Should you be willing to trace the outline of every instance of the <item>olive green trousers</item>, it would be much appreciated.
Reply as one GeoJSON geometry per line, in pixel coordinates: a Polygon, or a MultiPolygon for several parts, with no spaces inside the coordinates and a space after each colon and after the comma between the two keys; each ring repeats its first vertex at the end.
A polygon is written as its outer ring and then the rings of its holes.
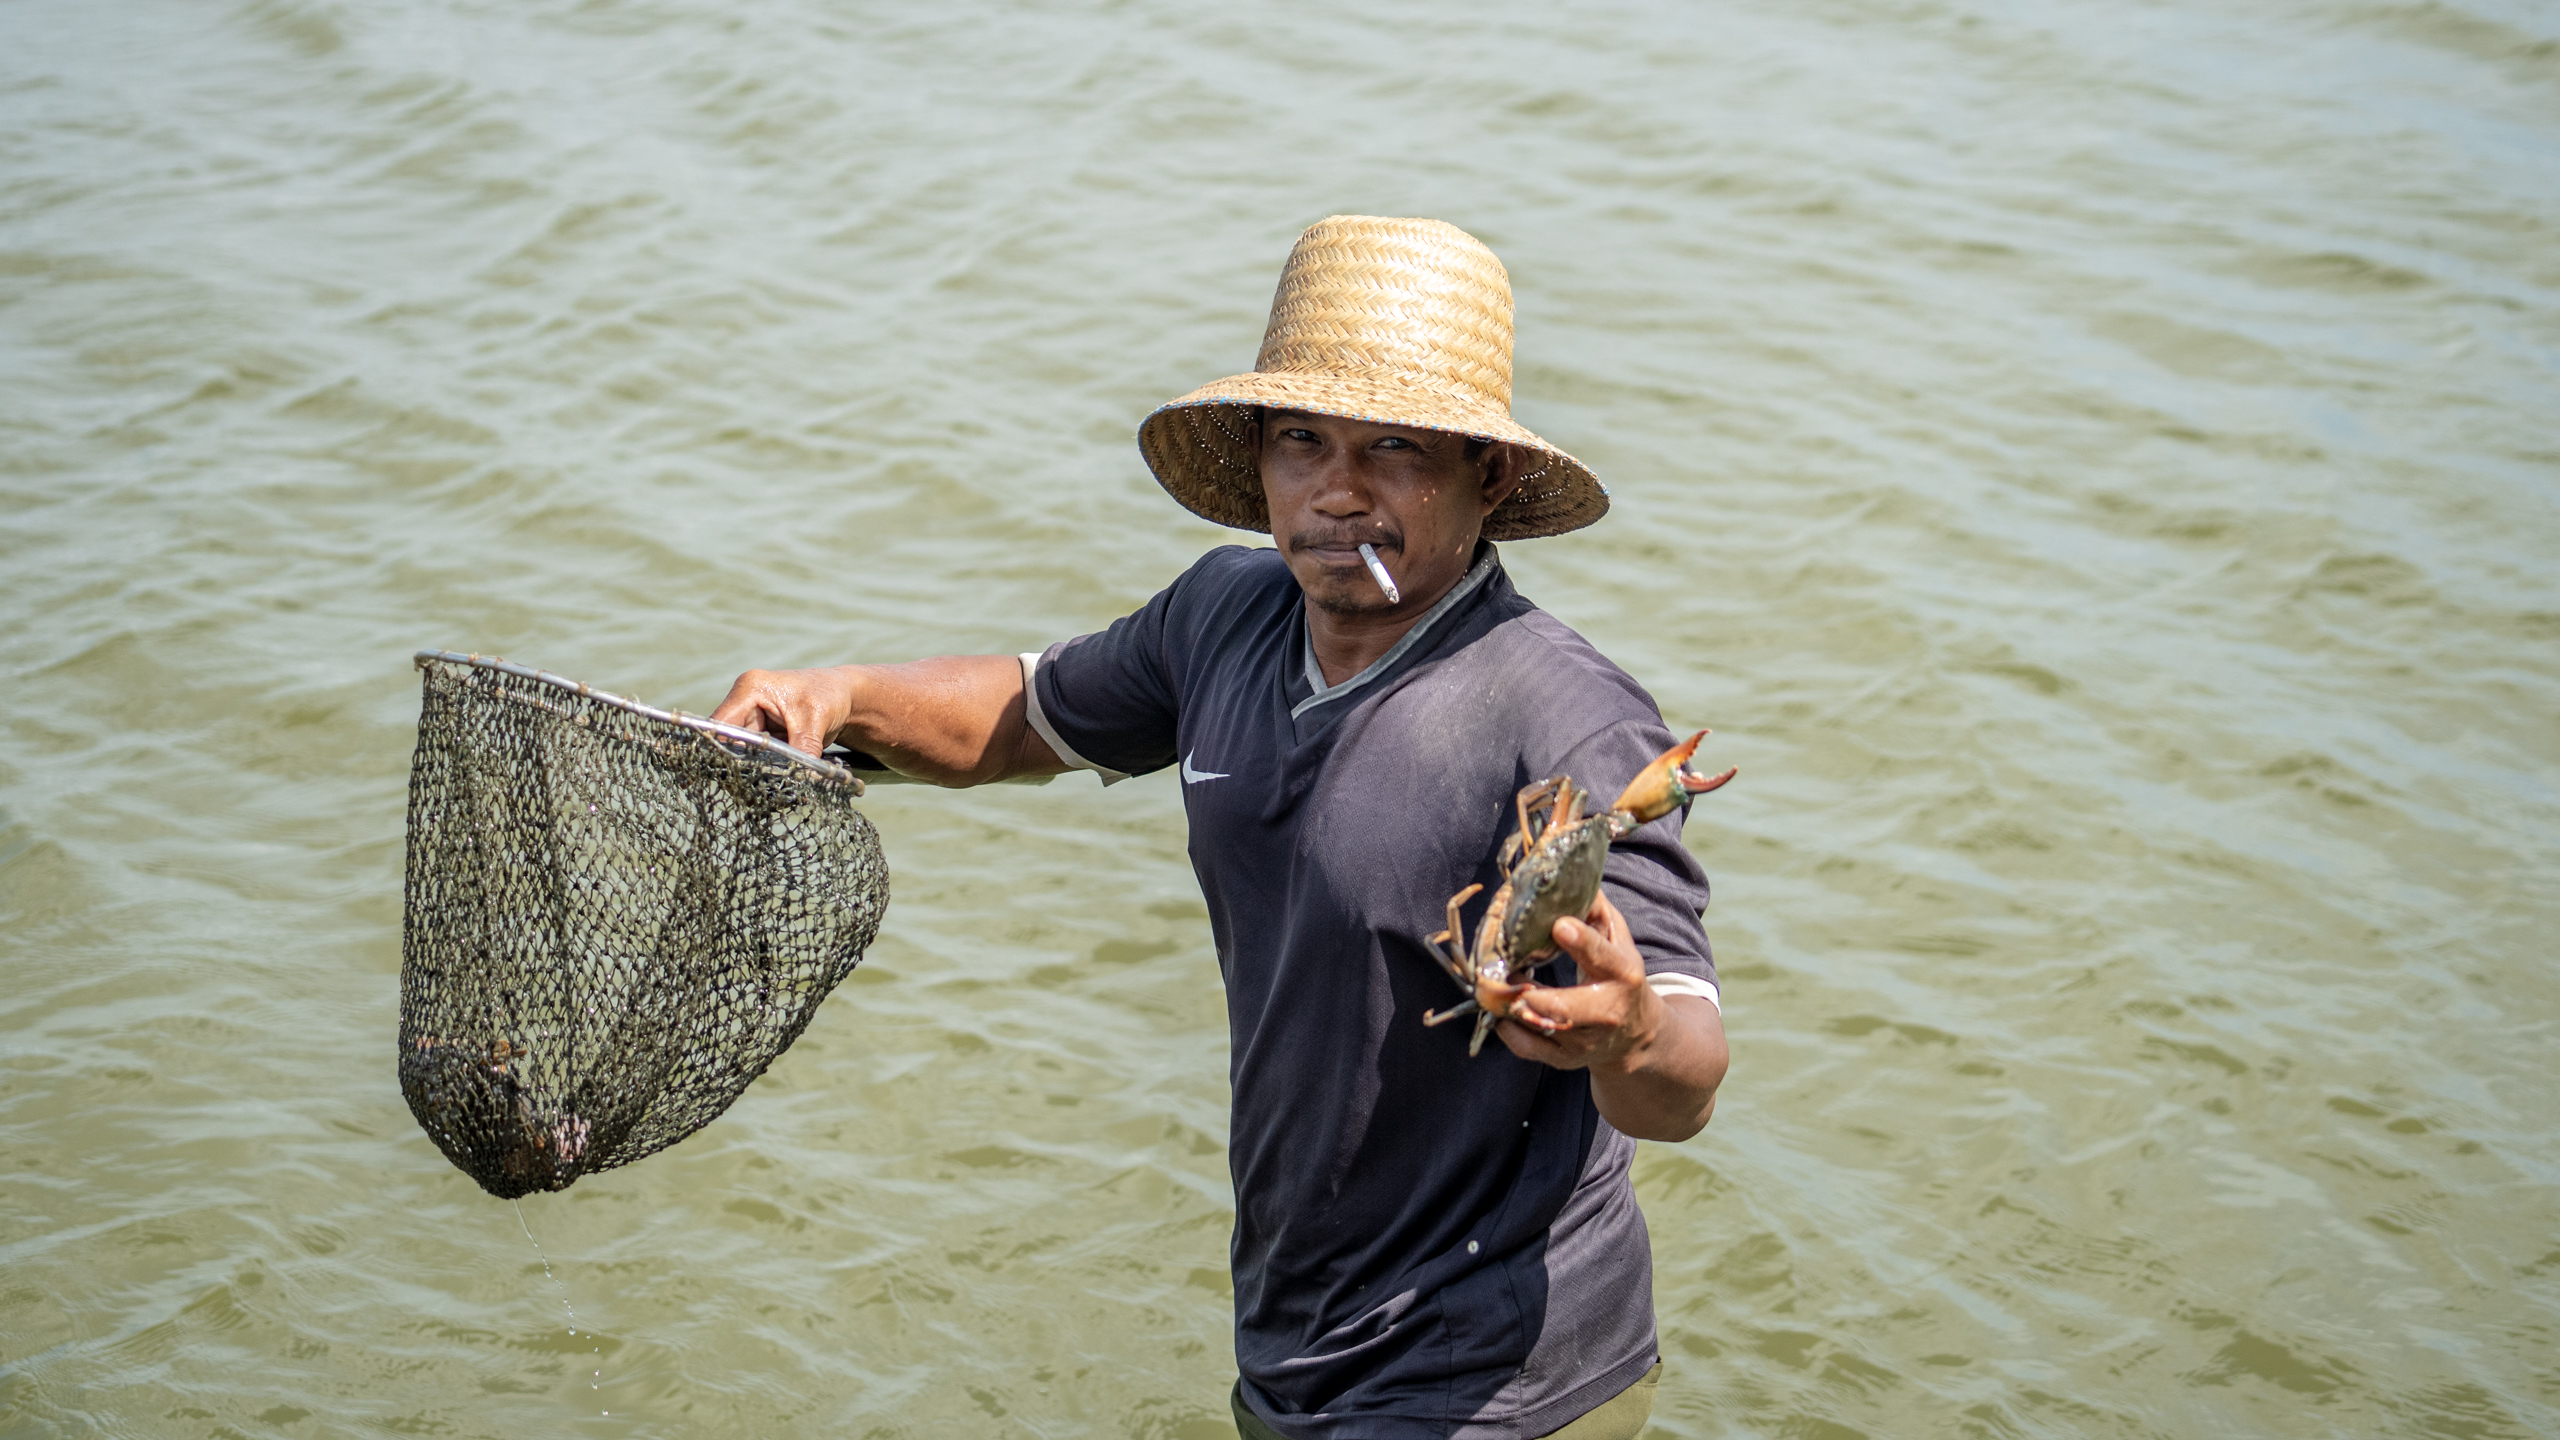
{"type": "MultiPolygon", "coordinates": [[[[1629,1388],[1547,1436],[1542,1440],[1634,1440],[1647,1425],[1664,1365],[1659,1361],[1629,1388]]],[[[1242,1397],[1240,1386],[1231,1393],[1231,1407],[1241,1440],[1286,1440],[1253,1413],[1242,1397]]]]}

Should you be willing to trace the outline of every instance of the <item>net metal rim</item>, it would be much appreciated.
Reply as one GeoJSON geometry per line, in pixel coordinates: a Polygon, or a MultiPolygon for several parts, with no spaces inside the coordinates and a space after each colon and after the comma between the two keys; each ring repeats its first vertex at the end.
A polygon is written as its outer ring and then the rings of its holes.
{"type": "Polygon", "coordinates": [[[682,712],[655,707],[635,699],[606,692],[561,675],[492,656],[423,648],[414,653],[413,664],[419,670],[434,662],[457,664],[498,672],[548,685],[593,701],[663,723],[670,723],[727,745],[754,750],[805,769],[831,783],[847,787],[856,798],[866,794],[866,783],[846,766],[805,753],[769,735],[682,712]]]}

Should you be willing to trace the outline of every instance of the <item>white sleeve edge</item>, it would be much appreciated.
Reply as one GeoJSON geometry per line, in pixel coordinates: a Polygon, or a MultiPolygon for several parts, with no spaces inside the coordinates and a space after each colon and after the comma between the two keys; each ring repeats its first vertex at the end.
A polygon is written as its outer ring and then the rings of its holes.
{"type": "Polygon", "coordinates": [[[1663,996],[1688,996],[1705,999],[1721,1013],[1720,993],[1715,984],[1684,973],[1658,972],[1646,976],[1647,986],[1663,996]]]}
{"type": "Polygon", "coordinates": [[[1126,773],[1115,771],[1089,761],[1064,742],[1043,712],[1034,680],[1043,652],[1023,652],[1019,656],[1026,702],[1026,719],[1034,731],[1059,758],[1074,768],[1095,772],[1105,787],[1130,777],[1126,773]]]}

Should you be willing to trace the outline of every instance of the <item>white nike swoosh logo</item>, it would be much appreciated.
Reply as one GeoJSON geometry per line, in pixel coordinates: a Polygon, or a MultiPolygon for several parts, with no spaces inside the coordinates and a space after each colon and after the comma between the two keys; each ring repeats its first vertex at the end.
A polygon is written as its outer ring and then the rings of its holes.
{"type": "Polygon", "coordinates": [[[1202,772],[1193,767],[1191,755],[1185,755],[1180,770],[1181,779],[1185,785],[1222,778],[1228,778],[1227,772],[1202,772]]]}

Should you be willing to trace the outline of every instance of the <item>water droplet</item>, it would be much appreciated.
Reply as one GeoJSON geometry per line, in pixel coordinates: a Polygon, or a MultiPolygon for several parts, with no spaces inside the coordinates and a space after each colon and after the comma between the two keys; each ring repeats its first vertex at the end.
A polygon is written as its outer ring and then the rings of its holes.
{"type": "MultiPolygon", "coordinates": [[[[562,1303],[569,1320],[568,1335],[574,1339],[579,1333],[575,1327],[574,1309],[565,1286],[550,1266],[545,1252],[531,1231],[519,1200],[514,1203],[520,1226],[536,1250],[546,1275],[560,1292],[562,1303]]],[[[600,1333],[589,1332],[592,1342],[590,1353],[600,1355],[600,1333]]],[[[600,1367],[592,1372],[600,1381],[600,1367]]],[[[591,1382],[591,1391],[601,1386],[591,1382]]]]}

